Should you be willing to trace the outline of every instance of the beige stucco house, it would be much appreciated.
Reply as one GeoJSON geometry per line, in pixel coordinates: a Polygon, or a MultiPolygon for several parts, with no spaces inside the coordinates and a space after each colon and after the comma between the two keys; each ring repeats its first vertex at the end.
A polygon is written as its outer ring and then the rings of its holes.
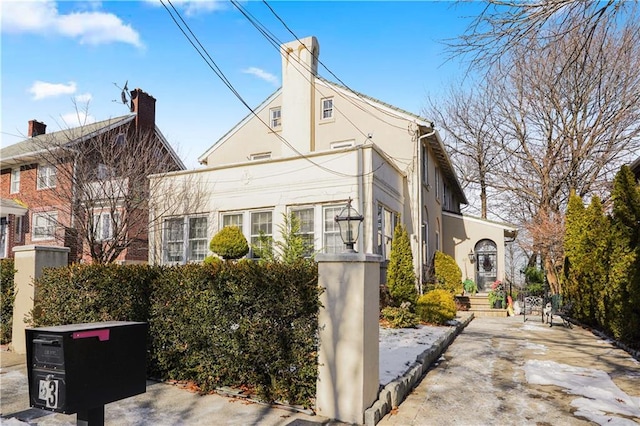
{"type": "MultiPolygon", "coordinates": [[[[204,191],[196,208],[192,204],[187,210],[178,202],[174,212],[153,229],[155,248],[150,251],[150,261],[157,263],[181,263],[201,260],[208,254],[208,242],[217,231],[227,225],[239,225],[249,241],[256,241],[261,231],[277,240],[284,213],[295,212],[301,220],[303,232],[318,252],[337,252],[343,248],[334,219],[351,197],[354,206],[364,217],[356,251],[379,254],[388,260],[394,226],[399,220],[406,225],[411,241],[416,272],[422,283],[428,278],[429,266],[436,250],[444,251],[456,258],[464,273],[470,251],[484,247],[485,252],[492,254],[494,279],[504,277],[504,251],[505,231],[512,232],[512,228],[462,216],[459,207],[467,202],[438,132],[430,121],[317,76],[319,45],[314,36],[281,45],[282,65],[282,86],[198,158],[203,168],[153,177],[175,185],[176,181],[190,181],[189,186],[204,191]]],[[[161,192],[156,195],[159,200],[169,195],[161,192]]]]}

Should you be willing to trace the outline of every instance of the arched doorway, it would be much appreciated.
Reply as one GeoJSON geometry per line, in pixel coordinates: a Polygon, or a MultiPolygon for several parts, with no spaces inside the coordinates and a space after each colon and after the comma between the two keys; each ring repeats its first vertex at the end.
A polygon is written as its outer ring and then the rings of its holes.
{"type": "Polygon", "coordinates": [[[476,259],[476,283],[480,292],[487,292],[491,290],[491,285],[497,278],[497,244],[491,240],[485,239],[478,242],[475,247],[476,259]]]}

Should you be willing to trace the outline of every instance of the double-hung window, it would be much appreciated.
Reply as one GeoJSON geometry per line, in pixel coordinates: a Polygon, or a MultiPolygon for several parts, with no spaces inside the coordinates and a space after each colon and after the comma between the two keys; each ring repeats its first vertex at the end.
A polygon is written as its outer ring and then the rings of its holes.
{"type": "MultiPolygon", "coordinates": [[[[251,244],[261,250],[265,250],[270,249],[264,245],[266,244],[271,245],[273,236],[272,231],[272,211],[263,211],[261,212],[251,212],[251,244]]],[[[253,257],[259,257],[259,253],[253,253],[253,257]]]]}
{"type": "Polygon", "coordinates": [[[272,129],[280,128],[281,124],[282,124],[281,119],[281,107],[270,108],[270,124],[272,129]]]}
{"type": "Polygon", "coordinates": [[[323,208],[323,245],[325,253],[338,253],[343,251],[343,245],[344,245],[340,236],[340,231],[337,222],[335,222],[335,217],[340,214],[344,206],[328,206],[323,208]]]}
{"type": "Polygon", "coordinates": [[[181,263],[201,261],[206,257],[208,249],[207,248],[208,239],[207,226],[207,217],[181,217],[177,218],[166,219],[164,223],[164,263],[181,263]]]}
{"type": "Polygon", "coordinates": [[[314,250],[314,243],[315,239],[314,234],[314,210],[311,206],[310,208],[302,208],[292,209],[292,213],[298,220],[300,225],[300,229],[299,233],[304,242],[305,248],[304,256],[308,257],[312,255],[314,250]]]}
{"type": "Polygon", "coordinates": [[[55,232],[57,221],[58,216],[57,212],[43,212],[41,213],[34,213],[32,217],[33,226],[32,231],[32,240],[40,240],[51,239],[55,238],[55,232]]]}
{"type": "Polygon", "coordinates": [[[395,227],[397,223],[397,214],[381,205],[378,205],[377,214],[377,246],[376,253],[380,255],[386,260],[390,259],[390,256],[395,227]]]}
{"type": "Polygon", "coordinates": [[[438,168],[436,166],[435,171],[435,193],[436,199],[440,200],[440,173],[438,168]]]}
{"type": "Polygon", "coordinates": [[[20,168],[14,168],[11,170],[10,189],[10,193],[18,193],[20,190],[20,168]]]}
{"type": "Polygon", "coordinates": [[[243,223],[243,214],[241,213],[229,213],[227,214],[223,214],[223,227],[234,226],[239,227],[242,231],[243,223]]]}
{"type": "Polygon", "coordinates": [[[105,241],[113,239],[115,234],[118,232],[118,228],[120,221],[119,213],[114,212],[113,215],[109,212],[103,212],[101,213],[97,213],[93,215],[93,228],[95,241],[105,241]]]}
{"type": "Polygon", "coordinates": [[[322,120],[328,120],[333,118],[333,98],[323,98],[322,101],[322,120]]]}
{"type": "Polygon", "coordinates": [[[37,171],[37,189],[55,188],[57,183],[56,174],[56,170],[55,166],[49,165],[39,165],[37,171]]]}

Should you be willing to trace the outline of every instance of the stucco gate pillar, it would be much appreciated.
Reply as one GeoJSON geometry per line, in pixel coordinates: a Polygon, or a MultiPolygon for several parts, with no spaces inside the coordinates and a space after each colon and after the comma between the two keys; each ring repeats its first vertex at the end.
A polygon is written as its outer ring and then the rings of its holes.
{"type": "Polygon", "coordinates": [[[380,256],[356,253],[344,253],[340,254],[316,254],[319,271],[319,285],[325,289],[320,299],[323,306],[319,313],[319,371],[317,384],[316,405],[317,414],[347,423],[364,424],[364,413],[377,399],[379,388],[379,310],[380,256]]]}
{"type": "Polygon", "coordinates": [[[36,295],[36,290],[33,280],[39,277],[42,273],[43,268],[64,266],[68,265],[68,257],[70,249],[66,247],[42,246],[29,245],[14,247],[14,267],[16,271],[14,279],[15,291],[12,331],[12,341],[11,346],[13,351],[19,354],[26,354],[25,325],[24,318],[33,308],[36,295]]]}

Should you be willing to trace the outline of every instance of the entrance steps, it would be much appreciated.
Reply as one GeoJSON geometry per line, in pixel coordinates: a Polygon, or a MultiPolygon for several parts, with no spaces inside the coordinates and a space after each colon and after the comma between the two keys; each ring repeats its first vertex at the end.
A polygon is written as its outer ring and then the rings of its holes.
{"type": "Polygon", "coordinates": [[[488,295],[484,294],[477,294],[475,295],[456,296],[457,302],[469,311],[474,313],[475,317],[507,317],[508,315],[506,309],[492,309],[489,304],[488,295]]]}

